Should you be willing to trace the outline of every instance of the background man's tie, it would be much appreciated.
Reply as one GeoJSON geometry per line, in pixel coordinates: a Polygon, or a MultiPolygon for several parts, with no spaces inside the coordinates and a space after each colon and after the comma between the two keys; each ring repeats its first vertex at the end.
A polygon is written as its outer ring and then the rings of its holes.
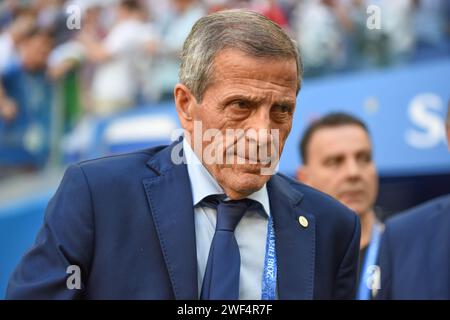
{"type": "Polygon", "coordinates": [[[237,300],[239,296],[240,252],[234,233],[235,228],[247,210],[252,206],[258,204],[257,202],[249,199],[225,201],[208,197],[204,203],[208,206],[212,206],[217,208],[217,220],[215,233],[211,244],[201,292],[201,300],[237,300]]]}

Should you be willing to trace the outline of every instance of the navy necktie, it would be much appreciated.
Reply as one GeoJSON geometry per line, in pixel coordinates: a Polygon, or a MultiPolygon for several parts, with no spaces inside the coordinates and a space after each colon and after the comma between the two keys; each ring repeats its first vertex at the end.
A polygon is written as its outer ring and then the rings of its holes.
{"type": "Polygon", "coordinates": [[[209,197],[203,202],[208,206],[212,206],[217,208],[217,220],[215,233],[211,245],[210,249],[200,297],[203,300],[237,300],[239,296],[240,252],[234,233],[235,228],[247,210],[257,202],[249,199],[225,201],[209,197]]]}

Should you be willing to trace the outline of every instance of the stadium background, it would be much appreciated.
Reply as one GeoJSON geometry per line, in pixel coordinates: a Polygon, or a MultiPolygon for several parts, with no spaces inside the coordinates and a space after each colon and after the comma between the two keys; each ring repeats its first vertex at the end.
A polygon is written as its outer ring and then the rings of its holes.
{"type": "MultiPolygon", "coordinates": [[[[129,50],[115,52],[122,59],[135,58],[141,62],[138,69],[141,81],[135,86],[129,101],[120,105],[120,98],[111,103],[111,108],[96,107],[96,90],[103,93],[114,79],[102,83],[96,77],[108,67],[109,60],[94,59],[83,45],[92,46],[89,42],[93,37],[102,45],[120,21],[116,10],[121,1],[107,0],[63,1],[7,1],[0,2],[0,74],[2,87],[6,95],[17,86],[23,85],[15,67],[14,57],[4,58],[8,43],[5,36],[19,18],[27,23],[32,20],[33,30],[52,30],[51,52],[44,67],[30,73],[34,77],[39,73],[38,83],[26,83],[22,95],[34,97],[41,102],[39,116],[24,118],[21,141],[12,144],[7,139],[7,122],[0,117],[0,297],[2,299],[9,274],[25,251],[29,248],[42,221],[46,204],[58,185],[65,167],[71,163],[96,157],[169,143],[172,132],[179,124],[170,95],[170,88],[176,80],[177,56],[183,40],[195,20],[202,15],[224,8],[246,7],[263,13],[287,29],[300,44],[305,66],[304,82],[298,100],[293,127],[281,160],[280,171],[292,176],[301,161],[298,144],[305,126],[319,116],[331,111],[346,111],[360,117],[368,124],[374,143],[375,161],[379,170],[381,186],[377,203],[383,218],[440,195],[450,193],[450,159],[444,133],[444,119],[450,96],[450,2],[443,0],[413,0],[373,1],[366,0],[240,1],[210,0],[137,1],[140,11],[139,37],[134,37],[129,50]],[[380,9],[381,29],[369,29],[366,22],[375,15],[368,9],[372,4],[380,9]]],[[[33,99],[17,100],[16,106],[19,111],[33,105],[33,99]]],[[[116,31],[116,42],[131,36],[116,31]]],[[[124,1],[133,9],[136,1],[124,1]]]]}

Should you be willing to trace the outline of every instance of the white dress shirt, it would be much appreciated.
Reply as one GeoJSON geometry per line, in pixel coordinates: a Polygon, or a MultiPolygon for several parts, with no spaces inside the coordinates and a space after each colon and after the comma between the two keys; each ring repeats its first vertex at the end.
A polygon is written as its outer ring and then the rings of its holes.
{"type": "MultiPolygon", "coordinates": [[[[266,185],[261,189],[247,197],[248,198],[259,202],[263,207],[265,212],[259,212],[255,210],[251,210],[247,212],[237,226],[235,231],[235,235],[240,251],[241,258],[239,299],[249,300],[250,299],[257,300],[261,299],[262,280],[264,265],[268,220],[270,213],[270,205],[266,185]]],[[[217,214],[216,210],[202,205],[201,201],[209,195],[224,194],[223,190],[212,176],[202,164],[187,141],[183,138],[183,148],[187,163],[187,167],[192,191],[195,220],[195,226],[198,272],[198,283],[199,297],[201,291],[203,280],[208,258],[210,247],[215,231],[216,220],[217,214]]]]}

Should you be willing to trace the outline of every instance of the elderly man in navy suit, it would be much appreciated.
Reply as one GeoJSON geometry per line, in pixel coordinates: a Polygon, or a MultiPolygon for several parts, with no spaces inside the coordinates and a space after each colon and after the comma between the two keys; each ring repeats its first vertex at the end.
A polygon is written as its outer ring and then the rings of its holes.
{"type": "MultiPolygon", "coordinates": [[[[387,221],[380,251],[379,263],[381,275],[381,287],[379,292],[378,299],[402,300],[407,299],[431,299],[435,300],[440,299],[450,300],[450,194],[433,200],[393,217],[387,221]]],[[[450,149],[450,102],[449,104],[446,121],[446,131],[449,151],[450,149]]]]}
{"type": "Polygon", "coordinates": [[[194,26],[183,47],[179,84],[174,87],[175,104],[185,136],[171,145],[79,163],[69,168],[47,209],[45,220],[34,245],[19,264],[9,282],[7,298],[16,299],[240,299],[353,299],[355,294],[360,231],[359,221],[354,213],[330,197],[280,174],[275,174],[276,165],[291,127],[301,80],[301,64],[296,45],[281,28],[263,16],[250,11],[233,10],[220,12],[201,18],[194,26]]]}

